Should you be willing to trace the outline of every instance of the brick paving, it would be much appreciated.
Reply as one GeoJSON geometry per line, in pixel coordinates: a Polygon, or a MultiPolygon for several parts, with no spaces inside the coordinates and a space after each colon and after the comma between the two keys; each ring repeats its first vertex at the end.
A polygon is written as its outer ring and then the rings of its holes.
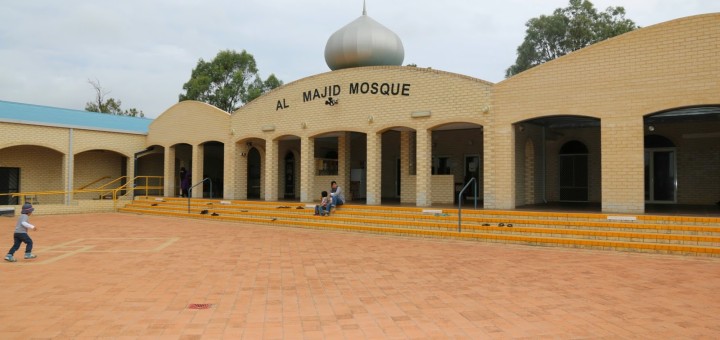
{"type": "MultiPolygon", "coordinates": [[[[36,243],[37,260],[0,263],[0,339],[54,338],[243,339],[347,339],[466,338],[470,339],[567,338],[720,338],[720,259],[522,246],[448,240],[412,238],[124,214],[89,214],[83,215],[31,216],[31,222],[43,229],[31,234],[36,243]],[[189,309],[190,304],[211,304],[208,309],[189,309]]],[[[13,219],[2,217],[5,244],[0,247],[11,247],[13,219]]]]}

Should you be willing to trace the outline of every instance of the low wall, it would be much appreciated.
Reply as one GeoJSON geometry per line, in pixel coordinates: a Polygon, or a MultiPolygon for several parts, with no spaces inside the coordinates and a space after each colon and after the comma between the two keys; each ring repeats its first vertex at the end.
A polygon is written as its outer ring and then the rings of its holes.
{"type": "MultiPolygon", "coordinates": [[[[70,214],[105,212],[114,212],[113,200],[74,200],[69,205],[63,204],[36,204],[32,206],[35,208],[33,215],[47,215],[70,214]]],[[[17,215],[21,212],[22,205],[7,205],[5,206],[0,206],[0,210],[12,208],[15,210],[15,215],[17,215]]],[[[117,204],[117,208],[124,206],[127,202],[124,200],[119,200],[117,204]]]]}

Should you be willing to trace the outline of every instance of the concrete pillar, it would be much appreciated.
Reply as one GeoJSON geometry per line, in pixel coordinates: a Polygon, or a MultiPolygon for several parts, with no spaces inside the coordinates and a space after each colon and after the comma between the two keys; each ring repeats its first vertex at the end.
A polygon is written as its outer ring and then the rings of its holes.
{"type": "Polygon", "coordinates": [[[317,195],[314,191],[315,168],[314,153],[314,145],[315,141],[314,138],[308,137],[302,137],[301,140],[300,173],[300,198],[301,202],[309,203],[314,201],[317,195]]]}
{"type": "Polygon", "coordinates": [[[400,172],[401,192],[400,199],[401,203],[411,203],[415,201],[414,190],[412,195],[406,188],[412,187],[409,186],[410,160],[410,153],[411,131],[400,131],[400,172]]]}
{"type": "Polygon", "coordinates": [[[237,174],[236,167],[237,163],[235,158],[238,157],[237,148],[237,144],[233,142],[223,144],[224,159],[223,164],[223,199],[232,199],[236,197],[235,188],[236,188],[235,183],[237,174]]]}
{"type": "Polygon", "coordinates": [[[265,175],[264,181],[265,185],[265,201],[277,201],[279,188],[278,187],[278,166],[279,162],[278,157],[278,140],[266,140],[266,147],[265,175]]]}
{"type": "MultiPolygon", "coordinates": [[[[127,175],[127,179],[125,183],[131,182],[136,176],[135,169],[135,165],[137,161],[138,160],[133,157],[128,157],[127,163],[127,167],[126,171],[127,175]]],[[[134,194],[134,190],[132,190],[132,184],[128,184],[127,188],[128,188],[127,194],[126,197],[130,198],[128,199],[133,199],[135,195],[134,194]]],[[[120,191],[118,193],[118,197],[124,192],[120,191]]]]}
{"type": "MultiPolygon", "coordinates": [[[[204,147],[201,143],[201,145],[193,145],[192,158],[192,171],[191,186],[196,184],[203,180],[204,164],[204,147]]],[[[192,189],[192,198],[203,198],[204,186],[206,184],[200,184],[193,188],[192,189]]]]}
{"type": "Polygon", "coordinates": [[[353,199],[350,194],[351,151],[350,138],[350,132],[343,132],[338,138],[338,178],[337,182],[343,189],[346,200],[350,200],[353,199]]]}
{"type": "Polygon", "coordinates": [[[484,208],[491,209],[514,209],[516,203],[515,199],[516,195],[515,174],[515,136],[512,123],[508,123],[504,125],[497,124],[491,129],[485,129],[483,134],[484,142],[484,157],[483,186],[484,208]]]}
{"type": "Polygon", "coordinates": [[[166,147],[164,151],[164,168],[163,173],[164,197],[175,197],[179,195],[179,190],[178,183],[176,183],[175,164],[175,146],[166,147]]]}
{"type": "Polygon", "coordinates": [[[643,117],[639,115],[629,115],[617,117],[613,115],[607,115],[614,118],[602,118],[601,123],[601,136],[602,202],[602,211],[617,213],[644,213],[645,208],[644,193],[644,148],[643,117]]]}
{"type": "Polygon", "coordinates": [[[432,157],[432,131],[423,129],[417,130],[416,149],[416,205],[420,207],[432,206],[432,179],[431,175],[432,157]]]}
{"type": "Polygon", "coordinates": [[[381,191],[382,157],[382,135],[380,134],[371,132],[367,134],[367,162],[366,166],[367,176],[367,183],[366,200],[368,205],[381,205],[381,191]]]}
{"type": "MultiPolygon", "coordinates": [[[[73,195],[68,191],[72,191],[72,178],[73,168],[72,170],[73,163],[72,159],[75,157],[71,154],[64,154],[63,157],[62,178],[63,186],[63,190],[68,192],[63,198],[64,204],[68,204],[72,201],[73,195]]],[[[24,202],[24,197],[18,197],[18,204],[22,205],[24,202]]]]}
{"type": "Polygon", "coordinates": [[[248,158],[250,147],[245,143],[235,143],[236,154],[234,155],[235,167],[234,171],[236,172],[234,183],[235,189],[235,199],[240,199],[242,200],[247,199],[248,183],[248,158]]]}

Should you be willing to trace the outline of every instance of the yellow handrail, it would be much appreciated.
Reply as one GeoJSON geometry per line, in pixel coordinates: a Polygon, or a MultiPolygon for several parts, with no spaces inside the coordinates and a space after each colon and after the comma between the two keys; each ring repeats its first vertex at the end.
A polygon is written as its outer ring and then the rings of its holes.
{"type": "Polygon", "coordinates": [[[135,178],[116,188],[110,189],[84,189],[68,191],[58,190],[26,192],[10,193],[0,193],[0,196],[21,197],[32,196],[64,195],[86,193],[108,193],[112,192],[113,206],[114,210],[117,210],[117,206],[118,192],[123,191],[133,192],[140,190],[144,191],[145,196],[147,197],[150,191],[156,190],[160,192],[162,197],[164,188],[163,176],[136,176],[135,178]],[[151,180],[156,180],[158,185],[151,184],[151,180]],[[143,182],[144,179],[144,183],[139,184],[136,182],[143,182]]]}
{"type": "MultiPolygon", "coordinates": [[[[86,189],[88,187],[96,183],[108,178],[112,178],[109,176],[104,176],[100,178],[78,189],[81,190],[86,189]]],[[[99,187],[102,188],[102,187],[103,186],[99,187]]]]}
{"type": "Polygon", "coordinates": [[[127,176],[121,176],[112,181],[105,184],[97,188],[100,189],[105,189],[112,184],[113,184],[127,178],[127,176]]]}

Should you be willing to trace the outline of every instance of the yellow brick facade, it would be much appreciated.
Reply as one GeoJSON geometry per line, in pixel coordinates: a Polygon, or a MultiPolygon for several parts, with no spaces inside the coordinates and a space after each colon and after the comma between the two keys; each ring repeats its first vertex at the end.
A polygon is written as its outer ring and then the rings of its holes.
{"type": "MultiPolygon", "coordinates": [[[[46,179],[34,181],[30,188],[65,188],[80,185],[106,175],[119,176],[122,162],[129,177],[139,174],[164,176],[165,196],[179,195],[177,174],[181,165],[192,172],[192,184],[211,177],[214,196],[239,200],[254,196],[266,200],[291,199],[315,202],[333,179],[346,190],[346,198],[376,205],[388,200],[420,206],[455,203],[458,188],[472,176],[477,176],[479,197],[486,209],[511,209],[521,205],[562,201],[565,184],[563,161],[574,155],[562,154],[563,146],[579,142],[586,150],[580,157],[586,157],[586,201],[600,204],[602,211],[636,213],[645,211],[647,168],[645,140],[651,135],[660,135],[672,141],[677,163],[677,204],[711,204],[720,199],[720,160],[720,122],[694,123],[690,120],[654,123],[650,132],[648,118],[665,111],[689,107],[720,107],[720,13],[679,19],[634,31],[575,52],[495,84],[471,77],[426,68],[391,66],[351,68],[315,75],[281,86],[230,114],[204,103],[185,101],[170,107],[152,123],[146,136],[75,129],[72,143],[68,142],[68,129],[1,123],[6,139],[0,147],[0,166],[21,165],[24,177],[43,178],[31,170],[51,166],[57,171],[46,179]],[[581,120],[586,125],[553,127],[543,123],[557,116],[581,120]],[[21,154],[44,153],[39,157],[52,164],[33,164],[21,154]],[[74,169],[72,184],[66,169],[74,169]],[[145,149],[136,161],[134,155],[145,149]]],[[[195,198],[209,195],[207,182],[192,191],[195,198]]]]}

